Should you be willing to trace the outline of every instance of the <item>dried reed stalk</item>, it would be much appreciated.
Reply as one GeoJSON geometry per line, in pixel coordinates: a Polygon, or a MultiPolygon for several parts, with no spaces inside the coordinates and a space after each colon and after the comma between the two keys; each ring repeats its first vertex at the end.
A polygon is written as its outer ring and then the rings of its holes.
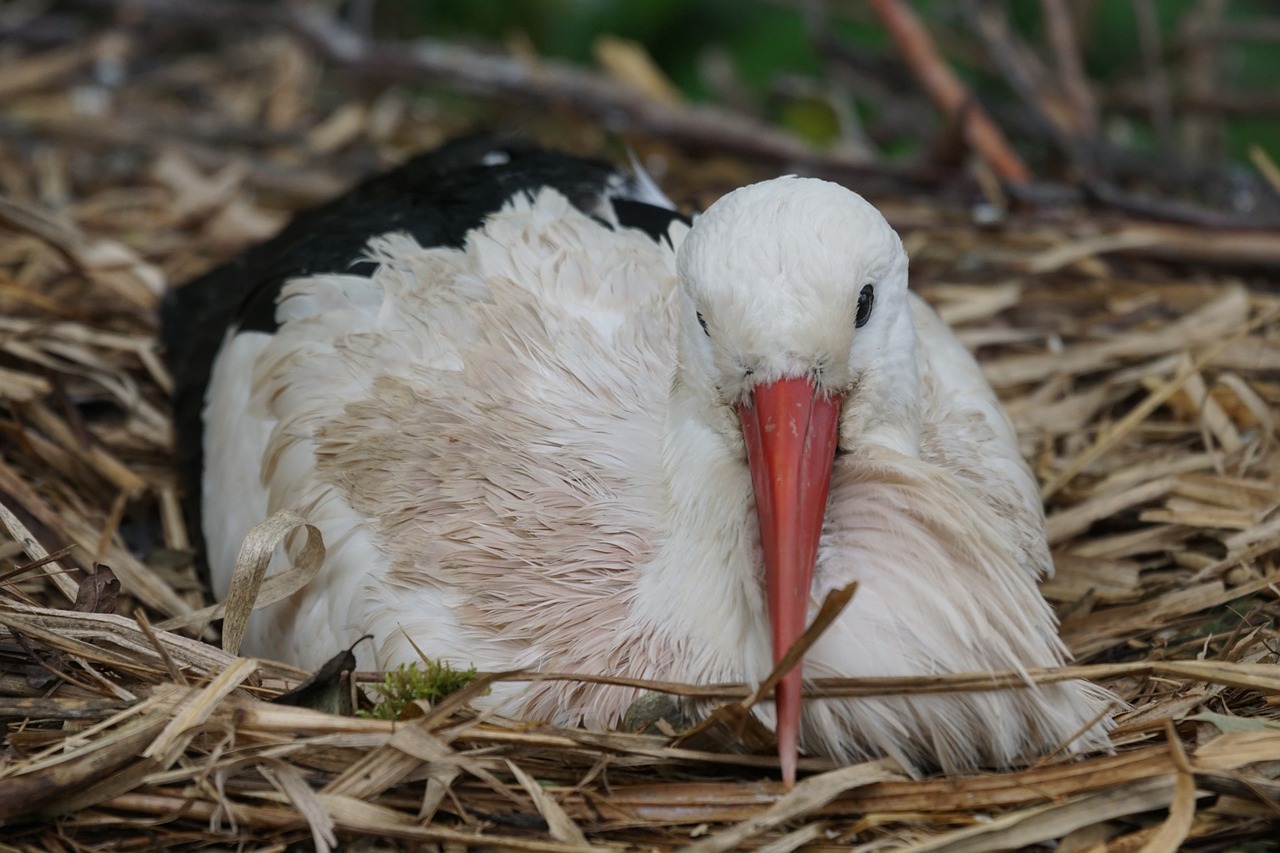
{"type": "MultiPolygon", "coordinates": [[[[1200,838],[1270,839],[1280,801],[1280,676],[1276,665],[1280,536],[1280,325],[1275,280],[1215,271],[1221,260],[1274,265],[1280,253],[1259,235],[1208,233],[1189,227],[1013,215],[1001,229],[973,229],[965,212],[909,192],[878,200],[912,252],[914,282],[977,352],[1004,399],[1046,492],[1058,575],[1046,588],[1078,663],[1055,671],[817,682],[814,696],[1013,688],[1078,676],[1103,680],[1131,704],[1118,716],[1117,753],[953,779],[906,779],[879,761],[841,768],[803,758],[806,779],[789,794],[772,780],[773,756],[657,736],[559,729],[478,715],[460,701],[393,723],[270,703],[308,675],[281,664],[240,658],[189,635],[211,617],[190,564],[170,460],[167,400],[172,387],[155,349],[155,303],[163,289],[229,257],[361,174],[435,142],[464,122],[399,89],[336,100],[311,56],[285,37],[251,38],[203,53],[176,50],[149,59],[149,71],[106,85],[94,73],[139,49],[133,35],[111,32],[72,48],[0,54],[0,86],[23,131],[0,120],[0,517],[8,531],[0,580],[0,713],[8,724],[0,765],[0,818],[6,851],[85,846],[278,849],[300,842],[324,851],[360,837],[408,849],[796,849],[992,850],[1095,837],[1095,850],[1194,848],[1200,838]]],[[[665,157],[672,194],[701,204],[761,171],[724,157],[696,161],[641,144],[665,157]]],[[[599,152],[608,146],[599,130],[530,114],[528,124],[551,141],[599,152]]],[[[741,703],[746,685],[645,685],[650,689],[741,703]]],[[[233,604],[228,643],[244,605],[233,604]]]]}

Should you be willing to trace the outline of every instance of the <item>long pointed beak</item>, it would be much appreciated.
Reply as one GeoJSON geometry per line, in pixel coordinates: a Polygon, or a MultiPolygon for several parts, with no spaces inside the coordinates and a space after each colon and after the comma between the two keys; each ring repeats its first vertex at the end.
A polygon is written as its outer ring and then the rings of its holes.
{"type": "MultiPolygon", "coordinates": [[[[775,663],[804,632],[817,551],[824,519],[837,436],[841,399],[822,395],[811,380],[788,377],[756,388],[751,404],[738,407],[753,484],[765,564],[767,598],[775,663]]],[[[798,662],[775,687],[778,747],[784,780],[788,786],[795,782],[801,707],[802,668],[798,662]]]]}

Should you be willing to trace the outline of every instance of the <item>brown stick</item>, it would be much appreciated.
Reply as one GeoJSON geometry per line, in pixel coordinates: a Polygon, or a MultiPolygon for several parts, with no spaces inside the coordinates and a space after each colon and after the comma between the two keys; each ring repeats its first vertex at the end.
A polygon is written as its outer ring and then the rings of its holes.
{"type": "MultiPolygon", "coordinates": [[[[1199,100],[1211,103],[1215,102],[1219,83],[1219,44],[1212,42],[1190,42],[1186,51],[1186,60],[1181,69],[1181,88],[1199,100]]],[[[1184,153],[1190,158],[1207,162],[1212,158],[1218,160],[1222,159],[1226,133],[1225,123],[1217,110],[1183,117],[1181,124],[1184,153]]],[[[1183,21],[1182,28],[1190,31],[1211,26],[1223,17],[1227,0],[1201,0],[1194,11],[1183,21]]]]}
{"type": "Polygon", "coordinates": [[[1145,84],[1149,117],[1161,152],[1167,157],[1173,154],[1172,126],[1172,108],[1168,76],[1160,60],[1163,48],[1156,8],[1150,0],[1131,0],[1138,23],[1139,44],[1145,75],[1145,84]]]}
{"type": "Polygon", "coordinates": [[[1088,82],[1081,59],[1079,46],[1070,12],[1063,0],[1041,0],[1042,11],[1049,41],[1060,77],[1062,90],[1071,103],[1075,113],[1076,123],[1075,131],[1080,135],[1090,137],[1096,133],[1098,122],[1097,106],[1088,82]]]}
{"type": "MultiPolygon", "coordinates": [[[[1226,117],[1273,117],[1280,114],[1280,96],[1268,91],[1231,91],[1218,89],[1211,95],[1190,91],[1181,92],[1173,98],[1172,105],[1177,112],[1204,113],[1226,117]]],[[[1129,84],[1117,84],[1103,89],[1100,94],[1103,108],[1129,114],[1143,114],[1149,110],[1149,100],[1144,92],[1129,84]]]]}
{"type": "Polygon", "coordinates": [[[636,132],[692,147],[703,147],[835,177],[856,175],[919,183],[931,183],[932,177],[923,171],[871,163],[847,150],[818,151],[783,131],[749,117],[713,106],[661,102],[606,76],[564,62],[542,59],[535,63],[519,57],[484,52],[460,45],[430,39],[396,42],[368,39],[310,5],[269,5],[228,0],[203,0],[197,3],[180,0],[90,0],[95,5],[147,13],[153,22],[211,27],[283,29],[293,33],[324,59],[357,75],[381,81],[434,81],[466,93],[567,108],[595,118],[613,132],[636,132]]]}
{"type": "Polygon", "coordinates": [[[968,89],[941,57],[932,38],[916,14],[901,0],[870,0],[870,4],[889,32],[922,86],[938,106],[949,116],[955,116],[963,110],[967,141],[1003,180],[1015,183],[1028,183],[1031,179],[1030,171],[986,112],[976,105],[968,89]]]}
{"type": "Polygon", "coordinates": [[[1257,44],[1280,43],[1280,20],[1257,17],[1249,20],[1216,23],[1187,33],[1179,40],[1176,46],[1182,48],[1189,44],[1204,42],[1224,44],[1257,44]]]}

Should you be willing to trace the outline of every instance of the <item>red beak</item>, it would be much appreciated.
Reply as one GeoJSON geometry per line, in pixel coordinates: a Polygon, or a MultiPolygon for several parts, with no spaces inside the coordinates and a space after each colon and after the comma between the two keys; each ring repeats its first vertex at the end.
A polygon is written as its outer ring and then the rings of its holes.
{"type": "MultiPolygon", "coordinates": [[[[767,602],[771,622],[774,662],[778,661],[805,630],[816,555],[824,519],[837,436],[841,398],[822,395],[811,380],[787,378],[756,387],[750,404],[738,407],[753,484],[765,564],[767,602]]],[[[799,662],[779,682],[775,691],[778,749],[785,784],[795,784],[801,704],[802,668],[799,662]]]]}

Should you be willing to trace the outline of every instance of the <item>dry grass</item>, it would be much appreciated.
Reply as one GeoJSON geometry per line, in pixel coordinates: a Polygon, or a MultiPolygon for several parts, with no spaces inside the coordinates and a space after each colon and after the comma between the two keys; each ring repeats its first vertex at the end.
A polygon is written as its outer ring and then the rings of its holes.
{"type": "MultiPolygon", "coordinates": [[[[1060,843],[1059,851],[1264,850],[1280,818],[1280,636],[1280,476],[1280,317],[1274,239],[1095,219],[1080,212],[1014,215],[997,228],[977,228],[964,210],[910,195],[878,200],[908,241],[916,284],[976,350],[1014,417],[1047,496],[1059,575],[1045,587],[1081,665],[1035,678],[1089,676],[1106,683],[1133,705],[1118,716],[1117,753],[962,779],[906,780],[879,762],[841,768],[807,758],[808,777],[789,793],[771,780],[772,756],[735,754],[714,741],[558,729],[478,716],[458,700],[394,724],[267,702],[306,676],[286,666],[239,658],[162,625],[186,622],[205,603],[190,565],[170,457],[166,375],[155,347],[155,308],[161,292],[270,233],[294,210],[332,195],[357,176],[430,145],[469,122],[399,90],[337,97],[305,54],[287,39],[250,40],[217,52],[151,57],[123,84],[104,83],[133,45],[119,34],[36,55],[0,54],[0,296],[0,494],[7,570],[0,579],[0,714],[8,724],[0,765],[0,850],[149,849],[332,847],[341,839],[417,849],[812,849],[983,851],[1060,843]],[[1241,257],[1264,266],[1233,273],[1218,264],[1241,257]]],[[[639,145],[666,158],[676,195],[698,204],[759,171],[725,159],[690,160],[652,143],[639,145]]],[[[826,694],[1025,687],[1010,679],[957,677],[822,682],[826,694]]],[[[563,145],[607,151],[598,131],[565,120],[524,119],[563,145]]],[[[742,687],[706,691],[733,700],[742,687]]]]}

